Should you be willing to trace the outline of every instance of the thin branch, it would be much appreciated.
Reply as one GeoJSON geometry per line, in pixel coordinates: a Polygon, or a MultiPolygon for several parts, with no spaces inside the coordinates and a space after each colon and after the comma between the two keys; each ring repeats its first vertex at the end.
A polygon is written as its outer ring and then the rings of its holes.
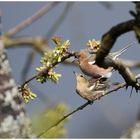
{"type": "Polygon", "coordinates": [[[125,64],[127,67],[132,68],[140,68],[140,61],[134,61],[130,60],[120,59],[124,65],[125,64]]]}
{"type": "MultiPolygon", "coordinates": [[[[4,43],[5,47],[20,46],[18,45],[30,46],[30,45],[34,47],[35,49],[36,50],[42,54],[43,52],[44,54],[44,50],[45,52],[47,47],[50,48],[50,46],[48,44],[47,40],[41,37],[37,37],[31,38],[33,37],[28,38],[24,37],[13,39],[10,38],[6,36],[3,36],[4,40],[4,43]]],[[[106,62],[112,62],[107,66],[112,66],[119,71],[119,72],[125,80],[125,81],[127,84],[132,86],[136,88],[137,89],[138,89],[140,85],[138,84],[134,74],[130,71],[129,66],[130,68],[130,63],[129,61],[129,65],[128,67],[128,62],[126,63],[124,62],[120,59],[113,61],[108,61],[105,59],[106,60],[104,64],[106,65],[106,62]]],[[[131,63],[131,67],[134,66],[139,65],[139,63],[135,63],[134,61],[133,66],[131,63]]],[[[108,60],[108,57],[107,58],[108,60]]]]}
{"type": "MultiPolygon", "coordinates": [[[[56,31],[62,23],[66,18],[67,15],[72,7],[74,3],[75,2],[67,2],[65,7],[62,13],[54,22],[54,23],[49,30],[46,35],[45,35],[48,41],[49,41],[52,36],[56,31]]],[[[33,50],[31,50],[28,55],[28,58],[26,59],[26,63],[23,70],[22,75],[22,81],[23,81],[25,80],[30,68],[32,63],[33,63],[33,59],[35,56],[37,52],[36,52],[33,50]],[[32,59],[29,59],[30,58],[32,59]]]]}
{"type": "Polygon", "coordinates": [[[44,15],[51,10],[57,5],[60,3],[58,2],[49,2],[48,4],[43,7],[38,11],[36,13],[29,17],[25,20],[23,21],[19,24],[8,31],[8,35],[11,36],[15,35],[16,34],[22,30],[36,21],[44,15]]]}
{"type": "MultiPolygon", "coordinates": [[[[100,95],[100,97],[98,96],[99,97],[96,96],[92,102],[88,101],[82,105],[76,108],[76,109],[64,116],[58,121],[54,124],[52,125],[48,128],[42,132],[38,135],[37,134],[37,138],[41,137],[43,135],[53,128],[60,124],[61,122],[70,116],[79,111],[84,109],[86,106],[91,105],[92,105],[93,102],[100,99],[100,98],[112,93],[113,92],[125,87],[126,86],[128,85],[124,82],[125,83],[121,83],[119,84],[111,90],[105,92],[104,94],[100,95]]],[[[139,73],[136,77],[138,80],[140,78],[140,74],[139,73]]]]}
{"type": "MultiPolygon", "coordinates": [[[[91,105],[91,102],[87,101],[86,103],[80,106],[71,112],[64,116],[58,121],[54,124],[42,132],[38,135],[37,136],[38,139],[40,137],[49,131],[51,129],[57,126],[58,125],[64,120],[75,113],[85,108],[86,106],[91,105]]],[[[93,103],[96,99],[97,100],[102,97],[115,91],[126,86],[126,85],[127,84],[123,83],[121,84],[120,84],[115,88],[107,92],[103,95],[102,94],[99,98],[95,98],[93,101],[93,103]]]]}
{"type": "Polygon", "coordinates": [[[75,52],[70,52],[68,53],[64,56],[62,57],[61,62],[55,61],[57,62],[52,63],[51,67],[47,67],[42,71],[36,74],[24,82],[21,86],[21,88],[24,88],[25,85],[31,81],[35,79],[39,76],[44,75],[48,75],[48,71],[52,68],[58,64],[63,62],[67,59],[71,57],[75,56],[75,52]]]}
{"type": "Polygon", "coordinates": [[[27,47],[31,46],[40,53],[42,53],[40,54],[44,53],[44,52],[48,47],[50,50],[50,45],[49,47],[48,42],[45,38],[39,36],[37,37],[25,37],[15,38],[15,39],[5,36],[3,36],[4,43],[4,47],[7,48],[16,47],[23,46],[27,47]]]}
{"type": "Polygon", "coordinates": [[[37,51],[34,50],[30,51],[30,53],[28,55],[26,59],[28,61],[26,61],[22,71],[21,74],[22,72],[21,76],[21,80],[22,82],[25,81],[26,78],[31,67],[33,60],[35,56],[36,52],[37,51]]]}
{"type": "MultiPolygon", "coordinates": [[[[48,44],[47,40],[41,37],[33,37],[35,38],[30,37],[26,38],[28,37],[23,37],[14,39],[8,38],[10,37],[3,36],[4,40],[4,43],[5,47],[10,47],[14,46],[15,47],[20,45],[27,46],[25,47],[33,46],[39,53],[43,54],[46,50],[47,48],[51,48],[50,47],[48,44]]],[[[135,62],[134,60],[133,64],[129,62],[129,65],[127,60],[127,62],[126,62],[120,59],[114,61],[110,61],[108,62],[113,62],[109,65],[112,66],[119,71],[119,72],[123,77],[127,83],[128,84],[135,87],[135,88],[139,88],[139,84],[138,86],[135,76],[129,69],[129,67],[135,67],[140,65],[139,62],[135,62]]]]}
{"type": "Polygon", "coordinates": [[[109,10],[112,10],[113,8],[113,6],[111,2],[99,2],[103,7],[109,10]]]}
{"type": "Polygon", "coordinates": [[[88,105],[92,103],[90,102],[86,102],[86,103],[82,105],[68,114],[64,116],[58,121],[54,124],[48,128],[46,129],[48,130],[45,130],[38,135],[37,138],[41,137],[43,135],[51,129],[59,124],[64,120],[73,114],[81,110],[87,106],[88,105]]]}
{"type": "MultiPolygon", "coordinates": [[[[39,54],[43,55],[42,54],[46,51],[47,47],[49,49],[51,49],[51,48],[48,43],[48,42],[49,41],[44,38],[39,36],[37,37],[22,37],[13,39],[13,38],[3,36],[4,44],[5,48],[11,49],[9,48],[15,47],[13,48],[21,46],[28,47],[32,46],[34,50],[35,49],[39,54]]],[[[130,60],[120,59],[124,65],[125,64],[127,67],[134,68],[139,68],[140,66],[140,61],[134,61],[130,60]]],[[[77,63],[73,62],[72,64],[71,61],[66,60],[62,63],[66,65],[77,66],[77,63]]],[[[29,58],[31,57],[29,54],[29,58]]],[[[31,53],[32,54],[34,51],[31,53]]]]}
{"type": "Polygon", "coordinates": [[[38,74],[37,74],[33,76],[27,80],[22,84],[21,88],[25,88],[23,87],[27,84],[31,81],[37,78],[38,76],[38,74]]]}
{"type": "Polygon", "coordinates": [[[64,10],[60,16],[58,17],[50,29],[45,36],[46,36],[49,41],[50,39],[59,27],[62,23],[66,17],[72,7],[74,3],[75,2],[67,2],[66,6],[65,6],[64,10]]]}

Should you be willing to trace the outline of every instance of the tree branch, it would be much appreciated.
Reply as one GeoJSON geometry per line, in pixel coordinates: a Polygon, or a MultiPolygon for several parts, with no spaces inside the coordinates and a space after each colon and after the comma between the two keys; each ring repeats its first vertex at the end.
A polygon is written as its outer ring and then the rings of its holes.
{"type": "Polygon", "coordinates": [[[140,68],[140,61],[136,61],[128,60],[120,59],[124,65],[125,64],[127,67],[132,68],[140,68]]]}
{"type": "Polygon", "coordinates": [[[75,52],[70,52],[72,53],[67,53],[66,55],[61,58],[61,62],[59,62],[57,61],[51,64],[51,67],[47,67],[42,71],[37,74],[36,74],[27,80],[21,85],[21,89],[24,88],[25,85],[34,79],[35,79],[39,76],[46,75],[48,75],[49,70],[58,64],[63,62],[67,59],[71,57],[75,56],[75,52]]]}
{"type": "Polygon", "coordinates": [[[39,36],[37,37],[22,37],[13,39],[9,37],[5,36],[3,36],[4,43],[4,47],[7,48],[15,47],[24,46],[28,47],[30,46],[34,47],[34,49],[38,51],[38,52],[42,54],[43,53],[45,52],[46,48],[50,48],[49,44],[48,46],[48,41],[44,38],[39,36]]]}
{"type": "MultiPolygon", "coordinates": [[[[43,135],[49,131],[49,130],[58,125],[64,120],[75,113],[83,109],[87,106],[93,104],[91,102],[87,101],[87,102],[77,108],[71,112],[64,116],[57,122],[48,128],[38,135],[37,134],[37,138],[41,137],[43,135]]],[[[102,95],[99,97],[94,99],[93,102],[104,96],[106,96],[106,95],[118,90],[119,89],[124,87],[127,85],[124,83],[122,83],[120,84],[113,89],[109,91],[108,91],[103,95],[102,95]]]]}
{"type": "Polygon", "coordinates": [[[129,86],[135,87],[136,91],[137,90],[140,88],[140,84],[138,83],[137,82],[137,78],[136,80],[135,76],[126,65],[117,60],[113,61],[111,59],[111,63],[108,65],[107,62],[107,58],[110,51],[117,39],[117,38],[123,34],[128,32],[134,30],[135,33],[138,40],[139,42],[140,38],[140,8],[140,4],[138,1],[136,4],[136,9],[137,13],[135,17],[135,20],[130,20],[119,24],[111,28],[107,33],[103,35],[101,43],[101,46],[98,52],[97,51],[96,61],[97,65],[102,66],[100,67],[105,67],[105,65],[106,65],[114,67],[115,69],[119,71],[120,75],[121,74],[128,86],[131,85],[129,86]]]}
{"type": "Polygon", "coordinates": [[[28,55],[26,59],[26,61],[22,70],[21,75],[21,83],[22,81],[23,83],[28,75],[29,70],[30,71],[33,60],[35,56],[36,52],[35,50],[31,50],[28,55]]]}
{"type": "MultiPolygon", "coordinates": [[[[50,41],[50,39],[52,36],[56,31],[62,23],[66,17],[72,7],[74,3],[75,2],[69,2],[67,3],[66,3],[65,7],[61,15],[55,20],[53,24],[48,31],[46,35],[45,35],[48,41],[50,41]]],[[[28,58],[26,59],[26,63],[23,69],[22,74],[22,80],[23,82],[26,78],[28,74],[30,68],[33,62],[33,60],[37,52],[36,52],[33,50],[31,50],[28,55],[28,58]],[[30,58],[32,59],[29,59],[30,58]]]]}
{"type": "MultiPolygon", "coordinates": [[[[112,93],[113,92],[125,87],[126,86],[128,85],[124,82],[125,83],[121,83],[119,84],[111,90],[105,92],[104,94],[100,95],[100,97],[99,96],[95,96],[95,99],[94,97],[93,102],[87,101],[87,102],[82,105],[78,107],[74,110],[61,118],[61,119],[51,126],[38,135],[37,134],[37,138],[41,137],[43,135],[53,128],[60,124],[61,122],[70,116],[79,111],[85,108],[86,106],[91,105],[93,105],[91,104],[95,101],[100,99],[100,98],[105,96],[112,93]]],[[[139,73],[136,77],[138,80],[140,78],[140,74],[139,73]]]]}
{"type": "Polygon", "coordinates": [[[36,13],[29,17],[25,20],[19,24],[8,31],[7,34],[10,36],[12,36],[16,34],[25,28],[30,25],[34,22],[36,21],[44,15],[51,10],[57,5],[60,3],[58,2],[49,2],[48,4],[43,7],[38,11],[36,13]]]}
{"type": "Polygon", "coordinates": [[[117,38],[123,34],[133,30],[133,27],[135,23],[135,20],[130,20],[125,22],[124,22],[117,25],[111,28],[108,32],[103,35],[101,42],[101,46],[98,52],[97,53],[96,61],[99,66],[103,61],[104,59],[109,53],[117,39],[117,38]]]}
{"type": "Polygon", "coordinates": [[[64,120],[73,114],[81,110],[87,106],[88,105],[92,103],[90,102],[86,102],[86,103],[82,105],[68,114],[64,116],[57,122],[51,126],[46,130],[45,130],[36,137],[39,138],[40,137],[51,129],[59,124],[64,120]]]}
{"type": "Polygon", "coordinates": [[[67,2],[63,12],[62,13],[56,20],[45,36],[46,36],[49,41],[50,39],[59,27],[62,23],[66,17],[72,7],[74,3],[75,2],[67,2]]]}

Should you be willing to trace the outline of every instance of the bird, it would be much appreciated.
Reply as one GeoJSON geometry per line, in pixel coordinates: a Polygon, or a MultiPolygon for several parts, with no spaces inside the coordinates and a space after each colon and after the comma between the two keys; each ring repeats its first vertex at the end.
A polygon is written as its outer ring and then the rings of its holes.
{"type": "MultiPolygon", "coordinates": [[[[81,70],[85,75],[90,76],[93,78],[98,79],[103,78],[105,79],[110,78],[114,69],[113,67],[103,68],[98,66],[98,64],[97,66],[95,62],[96,54],[97,53],[94,49],[93,52],[94,52],[93,54],[89,56],[89,51],[88,54],[85,50],[81,50],[83,51],[77,52],[76,56],[77,60],[78,58],[79,66],[81,70]]],[[[132,42],[131,44],[128,44],[127,46],[120,50],[116,52],[110,53],[109,54],[106,58],[108,58],[105,60],[110,61],[110,57],[113,60],[115,60],[130,47],[132,46],[132,42]]],[[[98,50],[97,46],[96,45],[96,50],[98,50]]],[[[94,46],[93,49],[95,48],[94,46]]],[[[91,48],[90,51],[91,53],[91,48]]],[[[133,43],[135,43],[134,41],[133,43]]],[[[99,48],[99,45],[98,46],[99,48]]]]}
{"type": "Polygon", "coordinates": [[[97,79],[100,78],[104,78],[102,77],[106,78],[109,78],[111,76],[113,68],[111,67],[110,67],[106,69],[103,68],[98,66],[95,64],[90,64],[89,62],[89,58],[86,52],[85,51],[81,51],[76,54],[76,58],[78,59],[79,66],[81,70],[85,75],[90,76],[93,78],[97,79]]]}
{"type": "Polygon", "coordinates": [[[80,73],[76,73],[74,72],[76,79],[76,90],[77,94],[81,96],[82,98],[87,100],[88,101],[92,102],[95,99],[99,99],[102,95],[106,94],[105,93],[109,87],[108,81],[105,81],[101,82],[97,81],[94,79],[87,79],[84,75],[80,73]]]}

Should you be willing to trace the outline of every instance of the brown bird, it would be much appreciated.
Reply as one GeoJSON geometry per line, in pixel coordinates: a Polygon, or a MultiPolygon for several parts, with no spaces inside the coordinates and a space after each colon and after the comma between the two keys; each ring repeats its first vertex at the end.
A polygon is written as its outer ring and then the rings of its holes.
{"type": "Polygon", "coordinates": [[[100,98],[103,94],[104,96],[105,92],[109,87],[108,81],[100,82],[94,79],[89,80],[85,78],[82,74],[76,73],[75,72],[76,78],[76,91],[78,94],[79,95],[83,98],[87,100],[92,102],[95,99],[100,98]]]}
{"type": "MultiPolygon", "coordinates": [[[[110,78],[112,74],[113,69],[114,71],[113,67],[108,67],[107,69],[100,67],[97,65],[95,63],[96,53],[98,52],[96,52],[98,49],[92,46],[94,50],[93,51],[94,53],[90,56],[84,50],[77,53],[76,57],[77,57],[79,64],[79,66],[82,72],[85,74],[94,78],[110,78]]],[[[106,58],[109,58],[107,59],[106,60],[106,61],[110,61],[110,57],[113,60],[115,60],[130,47],[132,46],[132,44],[136,43],[134,42],[132,43],[127,45],[127,46],[120,50],[116,52],[110,53],[109,54],[106,58]]],[[[95,46],[99,48],[99,44],[98,46],[95,46]]]]}
{"type": "Polygon", "coordinates": [[[98,66],[95,64],[91,65],[93,64],[90,64],[89,59],[87,58],[89,58],[86,52],[85,51],[81,51],[79,52],[78,52],[77,56],[76,56],[78,60],[79,64],[79,66],[82,72],[87,75],[92,77],[93,78],[97,78],[95,79],[100,78],[104,78],[102,77],[109,78],[111,76],[113,68],[111,67],[110,67],[106,69],[103,68],[98,66]]]}

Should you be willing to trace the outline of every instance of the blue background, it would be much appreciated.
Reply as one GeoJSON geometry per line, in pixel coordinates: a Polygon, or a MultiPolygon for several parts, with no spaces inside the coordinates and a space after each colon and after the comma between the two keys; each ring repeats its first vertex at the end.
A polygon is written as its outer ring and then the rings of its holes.
{"type": "MultiPolygon", "coordinates": [[[[131,98],[129,97],[130,93],[130,87],[128,90],[122,89],[101,99],[102,100],[97,101],[91,106],[86,107],[85,109],[79,112],[74,114],[71,118],[68,124],[66,124],[66,128],[68,131],[68,138],[117,138],[128,128],[133,124],[136,119],[139,108],[140,95],[135,93],[134,90],[131,98]]],[[[71,49],[75,50],[79,50],[85,48],[85,43],[90,39],[94,38],[100,40],[103,34],[109,30],[112,26],[124,21],[128,20],[133,18],[129,15],[129,10],[133,10],[135,5],[129,2],[110,2],[113,8],[107,9],[103,6],[103,3],[95,2],[75,2],[67,16],[64,21],[61,25],[57,30],[54,35],[58,35],[65,39],[69,39],[71,42],[71,49]]],[[[57,67],[56,71],[62,74],[58,85],[48,82],[42,85],[36,82],[32,82],[41,92],[42,95],[34,101],[29,103],[26,107],[27,111],[31,116],[37,112],[41,112],[49,103],[49,99],[54,102],[64,102],[69,106],[70,110],[74,109],[85,102],[82,98],[77,95],[75,91],[75,78],[73,72],[73,70],[80,72],[79,68],[68,66],[62,66],[57,67]]],[[[2,10],[3,18],[3,31],[5,32],[19,23],[31,15],[47,3],[48,2],[0,2],[0,9],[2,10]]],[[[21,32],[16,35],[19,36],[41,36],[45,35],[57,18],[62,12],[67,2],[63,2],[47,14],[30,26],[21,32]]],[[[28,52],[32,48],[21,47],[14,49],[8,49],[7,51],[10,62],[12,69],[12,74],[18,84],[21,84],[21,72],[24,66],[28,52]]],[[[132,32],[120,37],[117,41],[112,51],[118,50],[123,47],[127,44],[135,40],[135,36],[133,32],[132,32]]],[[[127,59],[138,60],[139,58],[139,51],[140,49],[138,44],[136,44],[125,53],[122,57],[127,59]]],[[[29,75],[33,75],[35,72],[35,68],[40,65],[39,62],[41,56],[38,53],[36,56],[29,75]]],[[[112,75],[112,80],[117,81],[123,81],[120,75],[116,72],[112,75]]],[[[134,73],[139,73],[139,70],[135,70],[134,73]]],[[[53,44],[51,41],[50,43],[52,46],[53,44]]]]}

